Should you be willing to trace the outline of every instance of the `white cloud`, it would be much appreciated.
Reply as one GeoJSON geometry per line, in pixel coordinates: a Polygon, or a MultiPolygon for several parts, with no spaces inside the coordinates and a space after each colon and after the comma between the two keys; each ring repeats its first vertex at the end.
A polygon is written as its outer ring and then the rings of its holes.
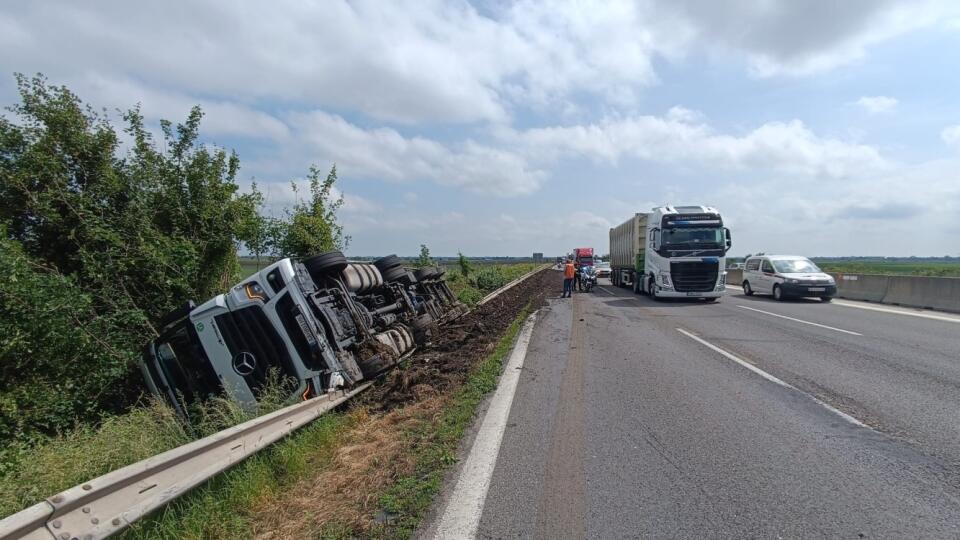
{"type": "Polygon", "coordinates": [[[351,123],[341,117],[320,111],[314,111],[308,114],[292,116],[287,122],[296,132],[297,152],[316,160],[336,162],[342,174],[397,182],[430,181],[440,185],[463,188],[469,191],[507,197],[530,194],[539,188],[545,176],[543,171],[532,168],[522,156],[509,150],[484,145],[470,140],[450,146],[422,137],[406,137],[392,128],[379,128],[365,129],[351,123]]]}
{"type": "Polygon", "coordinates": [[[875,96],[871,97],[866,96],[859,98],[855,103],[871,114],[877,114],[892,111],[898,104],[898,100],[894,98],[885,96],[875,96]]]}
{"type": "Polygon", "coordinates": [[[960,124],[946,127],[941,132],[941,138],[945,144],[954,148],[960,151],[960,124]]]}
{"type": "Polygon", "coordinates": [[[530,155],[558,159],[575,155],[613,164],[625,157],[689,167],[716,166],[731,170],[770,170],[810,176],[847,177],[867,171],[878,171],[888,165],[876,149],[870,146],[817,136],[799,120],[766,123],[743,135],[717,134],[708,124],[687,122],[688,115],[683,115],[684,121],[676,119],[676,107],[667,117],[639,116],[623,119],[606,120],[595,124],[540,128],[506,134],[514,142],[524,146],[530,155]]]}
{"type": "Polygon", "coordinates": [[[693,37],[690,41],[710,51],[725,50],[745,54],[752,73],[760,77],[808,75],[828,70],[862,59],[870,46],[914,30],[945,22],[949,17],[958,13],[957,3],[946,0],[846,0],[842,2],[800,2],[788,0],[736,0],[725,2],[706,0],[673,0],[656,3],[660,9],[674,16],[693,37]]]}

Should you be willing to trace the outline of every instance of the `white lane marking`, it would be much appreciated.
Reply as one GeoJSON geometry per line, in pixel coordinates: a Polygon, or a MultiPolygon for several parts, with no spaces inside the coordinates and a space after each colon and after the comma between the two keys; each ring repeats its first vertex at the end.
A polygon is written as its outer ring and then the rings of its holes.
{"type": "Polygon", "coordinates": [[[832,412],[851,424],[861,427],[873,429],[852,416],[839,410],[814,396],[797,388],[782,380],[764,371],[748,362],[725,350],[712,344],[693,334],[681,328],[676,328],[677,331],[716,352],[759,375],[769,381],[781,386],[800,393],[832,412]]]}
{"type": "MultiPolygon", "coordinates": [[[[861,309],[899,315],[910,316],[960,324],[960,316],[954,316],[947,314],[938,314],[923,310],[899,307],[895,306],[883,307],[876,305],[870,305],[861,302],[846,300],[841,300],[835,296],[832,305],[861,309]]],[[[727,288],[743,291],[743,287],[732,285],[726,285],[727,288]]]]}
{"type": "Polygon", "coordinates": [[[614,293],[608,290],[604,287],[597,287],[601,290],[612,296],[616,296],[614,293]]]}
{"type": "Polygon", "coordinates": [[[435,539],[471,539],[477,536],[478,528],[491,478],[493,473],[521,371],[538,313],[533,313],[524,323],[490,404],[452,494],[448,501],[434,535],[435,539]]]}
{"type": "Polygon", "coordinates": [[[818,327],[835,331],[857,336],[862,336],[862,334],[855,332],[834,327],[808,321],[774,313],[767,311],[761,310],[746,306],[740,305],[736,305],[737,307],[785,319],[800,323],[818,327]]]}

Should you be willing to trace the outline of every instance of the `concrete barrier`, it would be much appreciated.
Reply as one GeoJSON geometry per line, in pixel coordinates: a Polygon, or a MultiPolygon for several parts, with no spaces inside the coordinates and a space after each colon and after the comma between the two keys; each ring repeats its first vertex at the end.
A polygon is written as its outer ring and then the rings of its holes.
{"type": "Polygon", "coordinates": [[[847,274],[835,273],[831,273],[837,282],[838,290],[837,296],[849,299],[881,303],[883,303],[888,289],[890,276],[882,275],[847,274]]]}
{"type": "Polygon", "coordinates": [[[740,286],[742,283],[742,269],[727,269],[726,284],[740,286]]]}
{"type": "Polygon", "coordinates": [[[960,312],[960,278],[882,275],[833,273],[838,285],[838,297],[880,303],[953,312],[960,312]]]}

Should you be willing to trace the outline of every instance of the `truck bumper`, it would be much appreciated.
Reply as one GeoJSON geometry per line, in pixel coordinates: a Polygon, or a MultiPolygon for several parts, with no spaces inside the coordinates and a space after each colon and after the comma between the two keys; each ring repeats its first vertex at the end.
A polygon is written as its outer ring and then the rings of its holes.
{"type": "Polygon", "coordinates": [[[663,289],[658,286],[657,292],[657,296],[663,298],[718,298],[724,296],[725,292],[721,290],[722,291],[690,292],[679,292],[672,289],[663,289]]]}

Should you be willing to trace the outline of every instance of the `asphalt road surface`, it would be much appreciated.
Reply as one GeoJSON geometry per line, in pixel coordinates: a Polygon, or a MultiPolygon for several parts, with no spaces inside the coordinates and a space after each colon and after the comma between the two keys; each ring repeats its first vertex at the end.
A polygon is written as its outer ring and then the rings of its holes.
{"type": "Polygon", "coordinates": [[[814,301],[777,302],[765,297],[748,297],[733,289],[716,305],[695,301],[656,302],[606,283],[594,291],[554,300],[538,314],[479,516],[476,537],[494,538],[960,538],[960,317],[927,318],[814,301]]]}

